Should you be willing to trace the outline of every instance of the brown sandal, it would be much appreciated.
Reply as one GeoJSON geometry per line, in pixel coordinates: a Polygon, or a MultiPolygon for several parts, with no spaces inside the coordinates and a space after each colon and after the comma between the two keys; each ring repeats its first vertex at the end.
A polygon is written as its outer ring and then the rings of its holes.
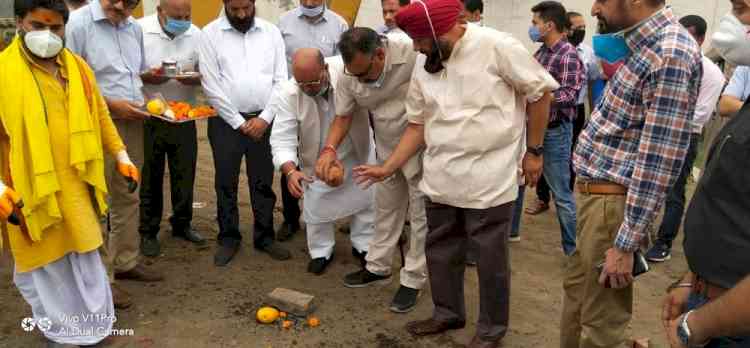
{"type": "Polygon", "coordinates": [[[532,215],[536,215],[540,214],[545,211],[549,210],[550,208],[549,204],[537,199],[534,203],[534,204],[528,207],[524,210],[526,214],[532,215]]]}

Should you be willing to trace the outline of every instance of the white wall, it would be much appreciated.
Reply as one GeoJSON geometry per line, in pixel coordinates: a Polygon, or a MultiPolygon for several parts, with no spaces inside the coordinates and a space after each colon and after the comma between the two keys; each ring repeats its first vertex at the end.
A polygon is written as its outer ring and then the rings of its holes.
{"type": "MultiPolygon", "coordinates": [[[[485,0],[485,24],[499,30],[508,32],[523,41],[526,46],[531,50],[535,49],[537,45],[533,44],[528,38],[527,30],[531,20],[531,8],[541,0],[485,0]]],[[[730,0],[667,0],[668,4],[672,6],[678,17],[691,14],[701,15],[709,24],[709,32],[713,32],[714,24],[725,14],[731,10],[730,0]]],[[[276,23],[280,14],[297,5],[299,0],[257,0],[256,4],[259,16],[276,23]]],[[[381,0],[363,0],[357,20],[356,25],[361,26],[376,27],[382,24],[381,0]]],[[[561,0],[569,11],[575,11],[583,14],[588,23],[587,38],[590,44],[591,34],[595,33],[596,19],[590,16],[590,10],[594,0],[561,0]]],[[[143,0],[146,13],[153,13],[157,0],[143,0]]]]}

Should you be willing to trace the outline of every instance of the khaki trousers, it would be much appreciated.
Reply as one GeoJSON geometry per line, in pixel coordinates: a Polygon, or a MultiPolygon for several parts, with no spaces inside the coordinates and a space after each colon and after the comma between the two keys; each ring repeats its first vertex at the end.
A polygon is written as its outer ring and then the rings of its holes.
{"type": "Polygon", "coordinates": [[[589,195],[577,193],[577,250],[568,258],[565,271],[563,310],[561,325],[561,348],[607,348],[622,347],[625,343],[625,332],[632,315],[633,285],[623,289],[607,289],[598,283],[599,272],[595,268],[604,260],[605,252],[613,246],[618,230],[624,218],[625,196],[611,195],[589,195]]]}
{"type": "Polygon", "coordinates": [[[394,254],[398,249],[398,242],[403,231],[407,210],[410,214],[411,231],[409,249],[405,256],[405,263],[400,273],[400,284],[415,289],[423,289],[427,279],[427,271],[425,253],[425,243],[427,230],[424,195],[417,187],[421,177],[416,177],[409,180],[404,176],[403,172],[399,170],[391,177],[376,185],[376,212],[375,233],[371,241],[366,258],[368,271],[380,275],[388,275],[392,273],[392,266],[394,254]]]}
{"type": "MultiPolygon", "coordinates": [[[[124,177],[116,170],[116,161],[113,156],[105,155],[105,173],[109,194],[109,229],[105,223],[102,229],[104,236],[104,245],[99,249],[111,282],[114,281],[114,273],[124,272],[132,269],[136,266],[139,253],[140,236],[138,231],[139,223],[139,189],[132,193],[128,193],[128,184],[124,177]]],[[[120,119],[113,119],[114,123],[126,147],[130,158],[139,170],[143,164],[143,123],[139,121],[132,121],[120,119]]]]}

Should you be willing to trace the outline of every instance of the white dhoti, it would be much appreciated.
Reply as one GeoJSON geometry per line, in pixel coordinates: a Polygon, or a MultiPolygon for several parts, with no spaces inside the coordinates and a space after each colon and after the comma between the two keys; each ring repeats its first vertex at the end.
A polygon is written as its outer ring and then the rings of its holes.
{"type": "Polygon", "coordinates": [[[49,340],[62,344],[81,345],[91,345],[96,344],[108,336],[116,319],[108,276],[98,251],[93,251],[81,254],[73,252],[52,263],[29,272],[14,273],[14,281],[19,291],[30,306],[37,326],[49,340]]]}

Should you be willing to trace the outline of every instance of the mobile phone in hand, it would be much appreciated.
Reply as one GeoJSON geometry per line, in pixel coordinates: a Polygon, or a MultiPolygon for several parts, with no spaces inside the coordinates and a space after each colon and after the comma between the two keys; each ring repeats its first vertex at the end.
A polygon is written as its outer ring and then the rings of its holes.
{"type": "MultiPolygon", "coordinates": [[[[640,251],[634,251],[634,260],[633,265],[632,276],[635,278],[643,274],[648,272],[650,269],[648,262],[640,251]]],[[[606,261],[602,261],[596,268],[601,275],[606,261]]],[[[607,288],[611,288],[609,277],[606,277],[604,287],[607,288]]]]}

